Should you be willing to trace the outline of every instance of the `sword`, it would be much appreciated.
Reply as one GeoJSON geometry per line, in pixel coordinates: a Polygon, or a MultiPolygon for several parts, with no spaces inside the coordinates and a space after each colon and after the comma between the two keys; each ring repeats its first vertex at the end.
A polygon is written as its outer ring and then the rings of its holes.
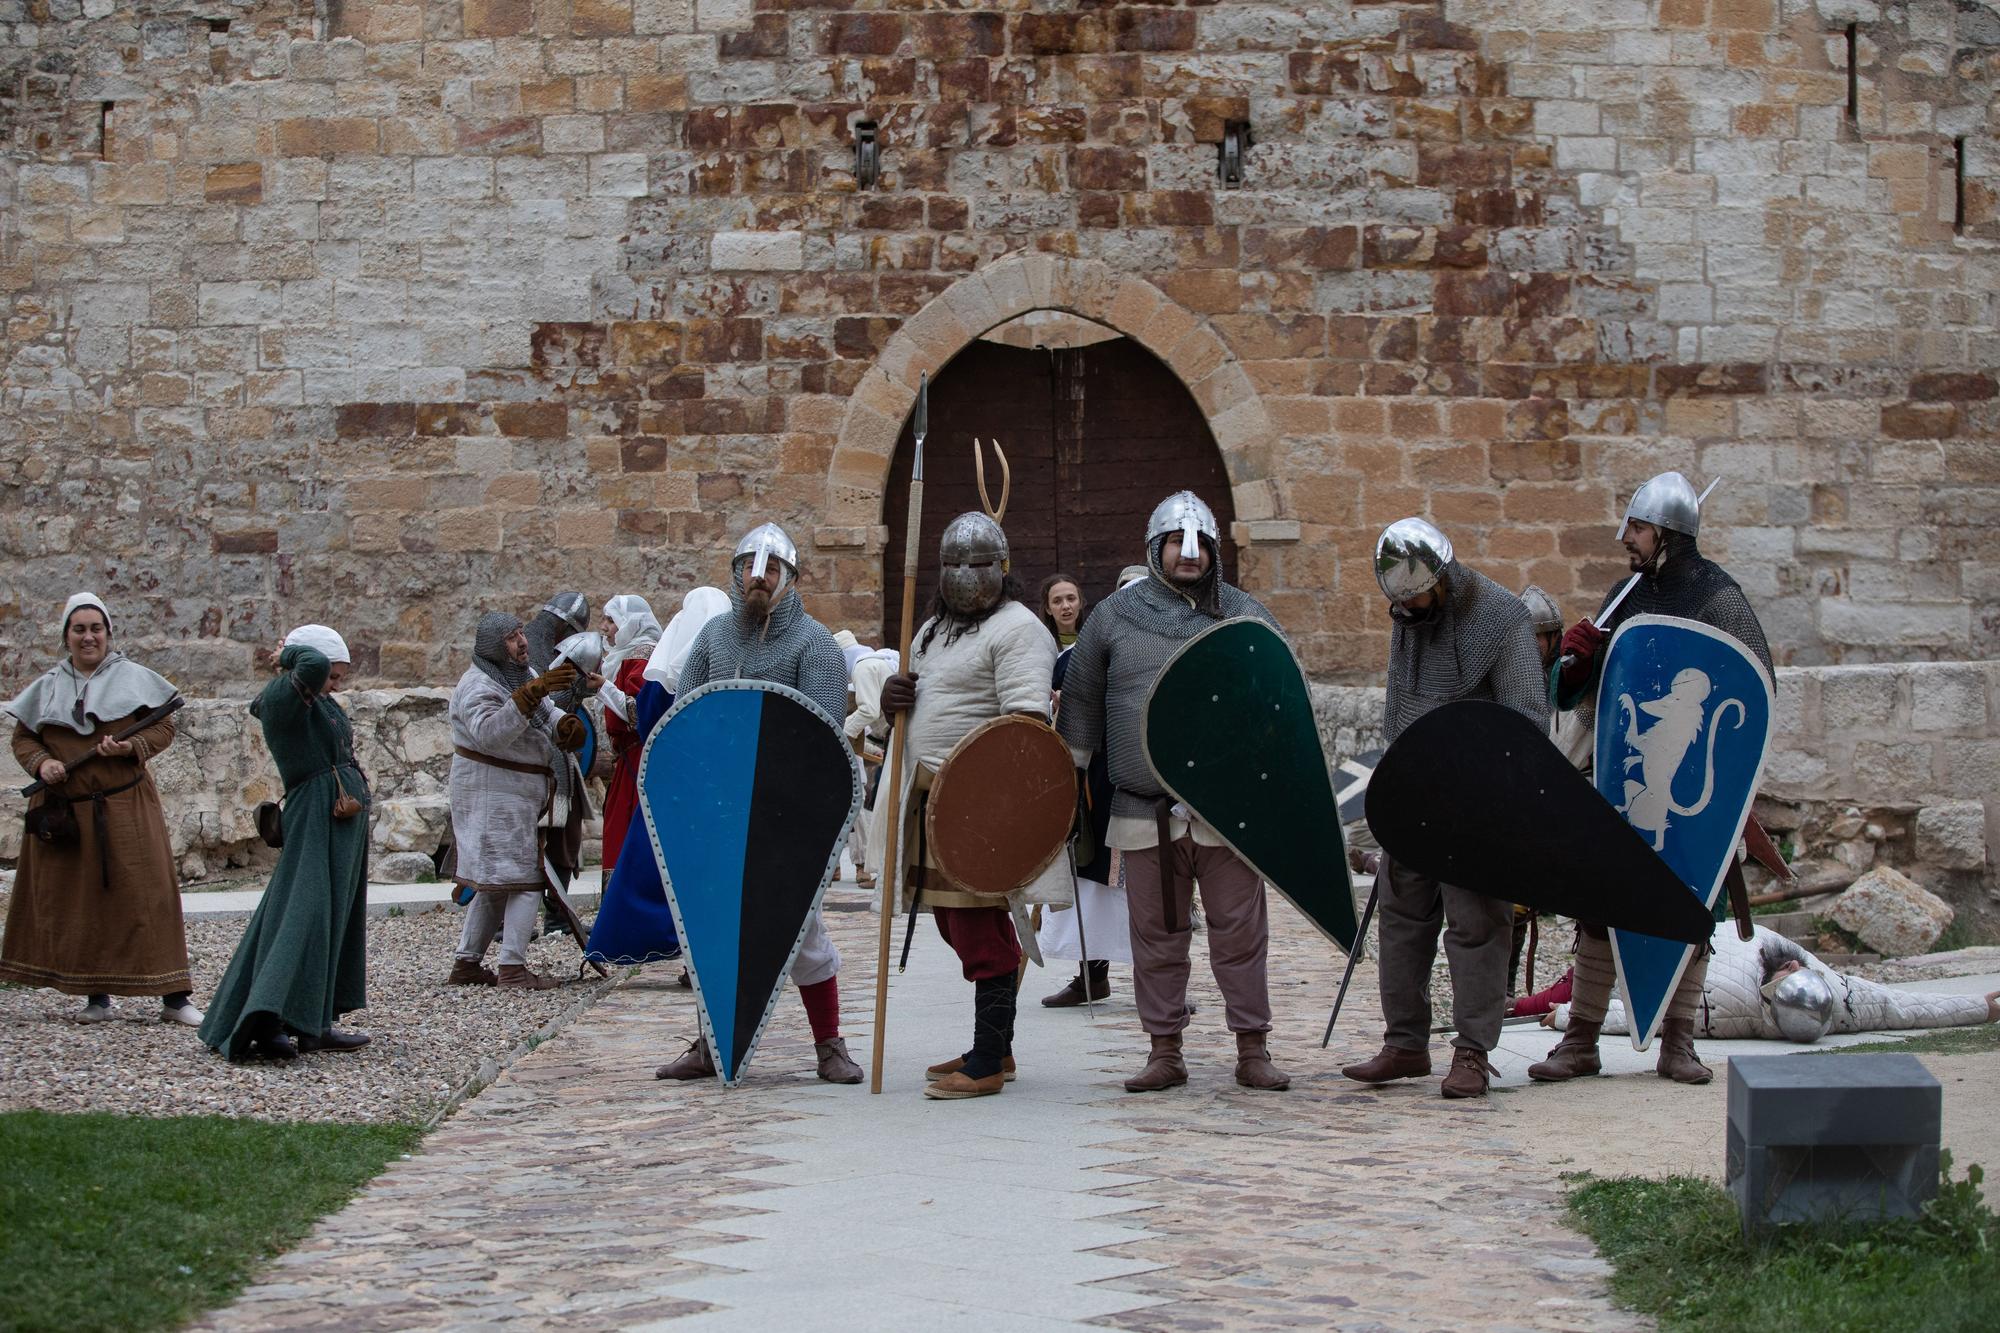
{"type": "Polygon", "coordinates": [[[1376,909],[1379,895],[1379,868],[1378,877],[1373,885],[1358,927],[1354,948],[1350,951],[1341,983],[1322,1039],[1322,1049],[1326,1048],[1329,1043],[1365,941],[1366,932],[1376,909]]]}
{"type": "MultiPolygon", "coordinates": [[[[133,724],[115,734],[112,740],[122,743],[159,723],[185,706],[185,699],[176,694],[162,705],[138,718],[133,724]]],[[[39,778],[19,790],[22,797],[32,797],[50,785],[39,778]]],[[[93,750],[81,756],[73,763],[64,765],[66,773],[73,773],[83,765],[100,756],[93,750]]]]}

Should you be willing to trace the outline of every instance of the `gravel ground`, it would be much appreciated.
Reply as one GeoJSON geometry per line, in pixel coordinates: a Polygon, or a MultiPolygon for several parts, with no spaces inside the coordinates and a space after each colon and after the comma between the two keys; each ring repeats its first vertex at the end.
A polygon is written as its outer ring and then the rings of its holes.
{"type": "MultiPolygon", "coordinates": [[[[462,920],[457,910],[438,910],[412,916],[371,918],[368,931],[368,1008],[345,1016],[341,1026],[370,1032],[375,1040],[359,1052],[308,1054],[289,1064],[232,1064],[202,1046],[194,1029],[159,1022],[157,1001],[141,998],[116,999],[117,1021],[85,1026],[71,1020],[84,1001],[52,991],[0,985],[0,1109],[117,1112],[150,1115],[225,1114],[280,1120],[390,1121],[427,1118],[489,1060],[504,1060],[528,1039],[590,1003],[612,984],[589,972],[587,982],[575,982],[579,951],[566,937],[537,941],[529,951],[535,970],[566,979],[555,991],[519,992],[442,985],[462,920]]],[[[248,919],[188,921],[187,931],[198,1006],[220,978],[248,919]]]]}

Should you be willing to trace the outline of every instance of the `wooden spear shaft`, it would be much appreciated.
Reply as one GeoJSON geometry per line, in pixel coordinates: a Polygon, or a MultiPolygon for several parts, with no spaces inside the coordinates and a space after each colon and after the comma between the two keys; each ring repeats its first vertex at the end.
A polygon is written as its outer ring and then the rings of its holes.
{"type": "MultiPolygon", "coordinates": [[[[881,901],[870,1090],[873,1095],[882,1092],[889,972],[897,889],[901,880],[902,778],[908,715],[901,712],[894,718],[883,787],[877,797],[890,801],[880,875],[881,901]]],[[[923,448],[927,427],[927,374],[922,378],[914,428],[915,443],[905,534],[905,555],[900,623],[899,674],[908,674],[913,636],[923,491],[923,448]]]]}

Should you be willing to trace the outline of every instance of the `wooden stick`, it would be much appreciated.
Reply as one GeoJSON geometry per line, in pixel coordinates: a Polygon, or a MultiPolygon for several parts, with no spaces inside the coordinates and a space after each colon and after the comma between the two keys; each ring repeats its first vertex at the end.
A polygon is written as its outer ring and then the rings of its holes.
{"type": "MultiPolygon", "coordinates": [[[[907,733],[907,713],[898,713],[893,722],[885,780],[886,793],[878,789],[878,801],[886,794],[890,804],[884,841],[881,903],[870,1092],[878,1095],[882,1090],[889,968],[896,911],[896,892],[901,879],[902,779],[907,733]]],[[[905,533],[905,562],[900,624],[899,674],[908,674],[913,636],[923,491],[923,447],[927,424],[927,374],[921,382],[915,425],[915,446],[905,533]]]]}

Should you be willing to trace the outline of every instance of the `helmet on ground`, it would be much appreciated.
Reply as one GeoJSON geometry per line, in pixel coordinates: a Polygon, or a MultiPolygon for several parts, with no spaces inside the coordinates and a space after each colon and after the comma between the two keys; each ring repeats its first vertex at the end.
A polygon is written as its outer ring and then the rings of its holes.
{"type": "Polygon", "coordinates": [[[1834,999],[1832,989],[1823,977],[1809,969],[1802,969],[1780,978],[1770,992],[1769,1001],[1774,1019],[1782,1035],[1788,1040],[1801,1044],[1811,1044],[1826,1033],[1832,1022],[1834,999]]]}

